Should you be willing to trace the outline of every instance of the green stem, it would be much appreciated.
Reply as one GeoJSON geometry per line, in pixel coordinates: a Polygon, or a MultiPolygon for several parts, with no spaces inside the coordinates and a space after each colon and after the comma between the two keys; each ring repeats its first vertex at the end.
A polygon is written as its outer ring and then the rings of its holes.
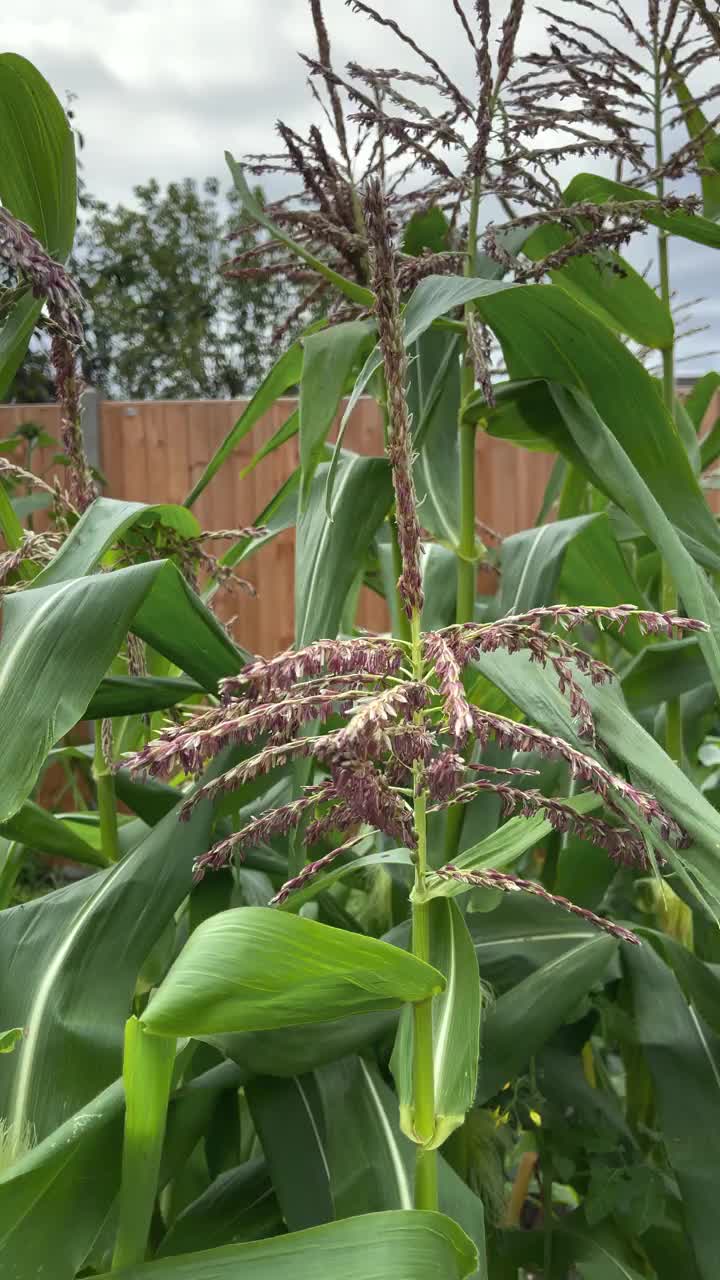
{"type": "MultiPolygon", "coordinates": [[[[669,756],[682,766],[683,757],[683,738],[680,699],[670,699],[666,704],[665,747],[669,756]]],[[[654,51],[654,132],[656,169],[663,165],[662,110],[662,72],[661,51],[656,39],[654,51]]],[[[674,341],[670,346],[662,349],[662,383],[664,404],[671,418],[675,421],[675,388],[674,341]]],[[[660,295],[665,306],[670,309],[671,295],[667,231],[659,230],[658,235],[658,252],[660,295]]],[[[677,590],[667,566],[663,561],[661,576],[661,608],[665,611],[677,609],[678,603],[677,590]]],[[[656,191],[659,198],[664,196],[664,179],[660,175],[656,182],[656,191]]]]}
{"type": "MultiPolygon", "coordinates": [[[[398,638],[409,644],[411,640],[411,625],[406,613],[396,585],[395,585],[395,622],[398,638]]],[[[388,520],[390,534],[393,570],[396,584],[402,574],[402,560],[395,518],[391,515],[388,520]]]]}
{"type": "MultiPolygon", "coordinates": [[[[435,1103],[432,998],[413,1004],[413,1110],[415,1131],[420,1144],[429,1142],[435,1130],[435,1103]]],[[[415,1208],[436,1211],[438,1204],[436,1152],[418,1144],[416,1160],[415,1187],[415,1208]]],[[[424,886],[427,870],[427,833],[426,810],[427,794],[423,787],[421,766],[414,765],[414,822],[417,839],[417,852],[415,866],[415,885],[420,891],[424,886]]],[[[430,959],[430,913],[428,903],[414,902],[412,909],[412,947],[414,955],[428,963],[430,959]]],[[[411,646],[413,674],[415,679],[422,679],[422,661],[419,612],[415,609],[411,621],[411,646]]]]}
{"type": "Polygon", "coordinates": [[[123,1076],[126,1103],[117,1237],[112,1262],[112,1271],[140,1265],[145,1259],[157,1191],[159,1170],[166,1125],[167,1108],[170,1095],[176,1044],[174,1039],[148,1035],[134,1016],[126,1024],[124,1045],[123,1076]]]}
{"type": "Polygon", "coordinates": [[[116,800],[113,775],[108,764],[105,760],[102,745],[102,723],[99,719],[95,724],[95,750],[93,766],[93,775],[96,786],[102,849],[108,863],[117,862],[120,856],[120,849],[118,835],[116,800]]]}

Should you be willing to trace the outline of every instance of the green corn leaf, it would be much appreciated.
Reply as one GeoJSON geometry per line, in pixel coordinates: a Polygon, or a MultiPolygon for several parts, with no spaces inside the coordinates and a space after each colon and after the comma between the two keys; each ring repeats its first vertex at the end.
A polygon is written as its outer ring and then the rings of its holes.
{"type": "Polygon", "coordinates": [[[299,411],[295,409],[273,435],[258,449],[249,462],[239,473],[241,480],[251,473],[262,460],[277,450],[280,446],[296,436],[299,430],[299,411]]]}
{"type": "Polygon", "coordinates": [[[568,464],[562,456],[558,456],[553,464],[552,470],[544,492],[539,512],[534,525],[537,527],[547,522],[554,506],[560,502],[569,472],[568,464]]]}
{"type": "Polygon", "coordinates": [[[596,934],[584,939],[501,995],[487,1013],[483,1023],[477,1102],[482,1103],[495,1095],[505,1082],[516,1076],[555,1030],[562,1025],[594,984],[601,981],[618,946],[614,939],[596,934]]]}
{"type": "MultiPolygon", "coordinates": [[[[75,1280],[103,1229],[113,1222],[112,1212],[120,1180],[124,1099],[122,1080],[117,1080],[14,1162],[0,1177],[0,1250],[3,1262],[3,1280],[24,1280],[28,1276],[52,1276],[53,1280],[75,1280]]],[[[159,1186],[163,1187],[176,1175],[206,1131],[220,1092],[239,1083],[237,1068],[225,1063],[194,1079],[175,1094],[170,1104],[159,1186]]]]}
{"type": "MultiPolygon", "coordinates": [[[[31,63],[17,54],[4,53],[0,55],[0,201],[9,211],[28,225],[53,257],[65,262],[72,246],[76,222],[76,169],[74,140],[64,109],[48,83],[31,63]]],[[[0,331],[0,398],[4,398],[24,355],[43,303],[28,292],[17,301],[0,331]]]]}
{"type": "Polygon", "coordinates": [[[598,513],[559,520],[514,534],[503,540],[500,557],[501,579],[497,610],[499,616],[523,612],[555,599],[562,563],[569,544],[586,528],[604,517],[598,513]]]}
{"type": "Polygon", "coordinates": [[[430,329],[419,337],[412,354],[408,392],[408,401],[413,420],[413,444],[417,451],[414,474],[418,504],[422,512],[423,526],[442,542],[454,548],[459,540],[459,457],[458,434],[452,427],[458,420],[460,400],[460,380],[458,374],[459,340],[457,335],[430,329]]]}
{"type": "Polygon", "coordinates": [[[557,520],[563,520],[576,517],[587,512],[590,495],[587,479],[581,470],[573,466],[568,466],[565,475],[557,507],[557,520]]]}
{"type": "Polygon", "coordinates": [[[346,1217],[383,1208],[408,1209],[414,1207],[413,1170],[416,1147],[405,1138],[399,1127],[397,1098],[370,1061],[362,1057],[349,1057],[327,1064],[315,1073],[320,1095],[323,1126],[323,1151],[333,1191],[337,1217],[346,1217]]]}
{"type": "Polygon", "coordinates": [[[186,677],[130,676],[106,676],[97,688],[82,718],[87,719],[98,719],[137,715],[167,709],[204,693],[202,685],[186,677]]]}
{"type": "Polygon", "coordinates": [[[332,886],[355,872],[361,872],[371,867],[398,865],[411,868],[412,864],[409,852],[403,848],[377,852],[350,859],[340,865],[336,864],[309,881],[306,886],[291,893],[285,901],[277,907],[281,910],[297,912],[306,902],[314,900],[320,893],[324,893],[332,886]]]}
{"type": "MultiPolygon", "coordinates": [[[[328,1169],[337,1218],[342,1218],[371,1213],[387,1208],[399,1210],[412,1208],[414,1172],[417,1147],[402,1132],[399,1125],[397,1098],[374,1065],[362,1057],[349,1057],[330,1063],[315,1073],[322,1104],[316,1125],[318,1136],[322,1132],[322,1151],[328,1169]]],[[[483,1204],[439,1153],[438,1158],[438,1195],[440,1211],[460,1225],[478,1248],[477,1269],[472,1272],[472,1280],[488,1280],[486,1259],[483,1204]]]]}
{"type": "Polygon", "coordinates": [[[447,249],[450,228],[448,220],[442,210],[435,206],[415,212],[410,218],[404,230],[402,246],[404,253],[411,256],[419,256],[425,249],[438,254],[447,249]]]}
{"type": "Polygon", "coordinates": [[[682,401],[676,397],[674,401],[674,417],[680,436],[685,447],[694,473],[699,476],[701,469],[701,460],[700,447],[695,426],[682,401]]]}
{"type": "MultiPolygon", "coordinates": [[[[670,348],[674,337],[672,314],[647,281],[618,254],[611,251],[600,251],[571,258],[563,267],[547,272],[552,282],[576,299],[607,325],[651,348],[670,348]]],[[[572,232],[558,225],[547,224],[536,228],[523,245],[523,252],[533,260],[541,259],[570,243],[576,238],[572,232]]]]}
{"type": "MultiPolygon", "coordinates": [[[[605,1222],[589,1227],[581,1209],[563,1214],[559,1221],[552,1224],[552,1276],[576,1275],[582,1280],[643,1280],[643,1272],[638,1269],[638,1258],[632,1242],[624,1239],[613,1223],[605,1222]]],[[[498,1260],[510,1269],[497,1273],[505,1280],[505,1276],[514,1280],[518,1273],[543,1271],[545,1231],[541,1228],[532,1230],[512,1229],[499,1230],[495,1238],[498,1260]]],[[[685,1279],[685,1271],[673,1273],[673,1278],[681,1273],[685,1279]]],[[[687,1273],[687,1280],[695,1280],[691,1273],[687,1273]]],[[[647,1236],[643,1233],[643,1247],[647,1236]]]]}
{"type": "Polygon", "coordinates": [[[0,1033],[0,1053],[6,1054],[12,1053],[16,1046],[22,1039],[24,1033],[22,1027],[17,1027],[0,1033]]]}
{"type": "Polygon", "coordinates": [[[74,140],[64,109],[48,83],[31,62],[16,54],[4,52],[0,57],[0,195],[4,205],[17,217],[28,224],[52,256],[64,261],[71,249],[75,231],[76,205],[76,173],[74,140]]]}
{"type": "MultiPolygon", "coordinates": [[[[15,550],[21,545],[24,534],[24,530],[21,521],[11,500],[5,483],[0,482],[0,528],[8,550],[15,550]]],[[[27,563],[21,561],[19,568],[20,576],[28,580],[34,576],[34,567],[27,563]]]]}
{"type": "Polygon", "coordinates": [[[499,904],[493,911],[468,914],[467,921],[474,943],[481,979],[491,984],[494,992],[501,994],[516,986],[543,966],[553,963],[585,943],[597,940],[599,936],[597,928],[541,899],[518,893],[503,895],[499,904]]]}
{"type": "Polygon", "coordinates": [[[613,1092],[592,1086],[586,1076],[582,1058],[577,1052],[578,1040],[582,1038],[582,1031],[569,1028],[566,1035],[562,1032],[536,1055],[535,1066],[540,1089],[556,1114],[567,1114],[572,1107],[573,1120],[578,1126],[591,1130],[610,1130],[627,1152],[639,1153],[638,1143],[626,1121],[622,1102],[613,1092]]]}
{"type": "Polygon", "coordinates": [[[288,248],[298,257],[352,301],[364,307],[372,307],[374,303],[374,296],[372,292],[333,270],[289,237],[267,216],[263,208],[249,188],[242,169],[229,152],[225,152],[225,158],[231,173],[234,185],[246,213],[272,234],[273,239],[277,240],[288,248]]]}
{"type": "Polygon", "coordinates": [[[130,809],[149,826],[155,826],[177,803],[177,789],[153,779],[138,780],[130,776],[127,770],[121,769],[115,775],[115,787],[117,798],[130,809]]]}
{"type": "Polygon", "coordinates": [[[373,341],[376,331],[375,322],[366,320],[348,322],[323,329],[305,338],[303,344],[304,354],[299,401],[299,421],[301,484],[300,506],[303,510],[309,500],[313,475],[324,454],[325,442],[339,409],[341,398],[349,387],[353,372],[373,341]]]}
{"type": "Polygon", "coordinates": [[[410,367],[410,380],[408,388],[408,402],[414,418],[411,425],[414,446],[420,450],[427,437],[441,430],[440,424],[456,420],[459,407],[457,397],[459,393],[456,376],[460,347],[459,335],[455,334],[448,340],[447,333],[440,335],[442,341],[431,341],[427,332],[418,341],[410,367]]]}
{"type": "MultiPolygon", "coordinates": [[[[179,1175],[199,1143],[209,1134],[222,1103],[231,1095],[237,1104],[238,1090],[246,1082],[242,1072],[233,1062],[223,1061],[198,1075],[192,1076],[194,1048],[187,1045],[185,1052],[188,1057],[190,1079],[172,1095],[168,1106],[166,1128],[158,1185],[161,1191],[179,1175]]],[[[182,1049],[176,1059],[175,1074],[182,1061],[182,1049]]]]}
{"type": "Polygon", "coordinates": [[[184,1036],[273,1029],[327,1021],[352,1013],[374,1012],[394,1008],[406,1001],[416,1001],[443,990],[444,980],[438,971],[400,950],[370,937],[347,933],[310,920],[256,906],[222,912],[207,920],[196,929],[142,1017],[143,1026],[152,1034],[184,1036]]]}
{"type": "Polygon", "coordinates": [[[8,908],[13,900],[16,884],[22,870],[26,855],[26,851],[24,846],[15,842],[2,838],[0,842],[0,911],[8,908]]]}
{"type": "Polygon", "coordinates": [[[708,623],[710,631],[701,635],[698,640],[716,686],[720,691],[720,603],[706,576],[686,548],[668,516],[663,502],[628,461],[628,457],[597,414],[583,398],[563,388],[551,387],[552,397],[574,442],[595,469],[600,467],[612,483],[613,494],[623,507],[649,535],[663,556],[687,610],[691,615],[708,623]]]}
{"type": "MultiPolygon", "coordinates": [[[[632,603],[643,609],[647,603],[630,573],[615,538],[606,512],[595,513],[560,520],[515,534],[504,540],[501,549],[501,583],[497,608],[499,615],[518,613],[561,599],[570,603],[589,604],[601,599],[606,604],[632,603]]],[[[635,650],[641,641],[637,632],[628,629],[626,637],[635,650]]]]}
{"type": "MultiPolygon", "coordinates": [[[[437,1148],[462,1124],[474,1101],[480,1033],[481,995],[475,951],[463,915],[453,901],[438,898],[430,902],[430,961],[446,978],[445,991],[433,1001],[433,1048],[436,1124],[430,1147],[437,1148]]],[[[414,1141],[413,1075],[413,1031],[412,1010],[406,1007],[402,1014],[391,1065],[399,1098],[401,1128],[414,1141]]]]}
{"type": "MultiPolygon", "coordinates": [[[[483,978],[500,991],[525,977],[540,965],[557,958],[580,943],[598,938],[597,929],[543,901],[520,894],[503,895],[499,906],[489,915],[467,917],[483,978]]],[[[307,1072],[354,1053],[364,1053],[374,1044],[393,1039],[397,1023],[397,1011],[343,1018],[333,1022],[301,1026],[275,1031],[203,1037],[238,1064],[246,1078],[261,1075],[286,1077],[307,1072]]],[[[523,849],[534,846],[551,829],[537,830],[536,819],[518,820],[528,827],[523,849]]],[[[408,926],[402,925],[387,937],[397,946],[408,947],[408,926]]],[[[597,796],[579,796],[573,801],[585,812],[598,805],[597,796]]],[[[484,865],[505,866],[495,851],[484,865]]]]}
{"type": "Polygon", "coordinates": [[[671,967],[688,1003],[716,1035],[720,1037],[720,978],[714,968],[667,934],[648,929],[641,929],[641,937],[649,939],[661,958],[671,967]]]}
{"type": "Polygon", "coordinates": [[[338,631],[346,598],[363,565],[372,541],[392,502],[392,485],[389,464],[383,459],[344,454],[339,471],[334,522],[328,521],[323,502],[328,466],[322,463],[316,470],[307,504],[298,521],[295,568],[295,633],[297,646],[303,646],[320,637],[335,636],[338,631]]]}
{"type": "MultiPolygon", "coordinates": [[[[642,609],[647,606],[647,600],[628,564],[607,512],[597,512],[597,520],[587,525],[570,543],[563,559],[556,598],[575,604],[593,605],[600,599],[612,604],[631,603],[642,609]]],[[[631,624],[618,639],[631,652],[638,650],[643,642],[638,628],[631,624]]]]}
{"type": "MultiPolygon", "coordinates": [[[[99,858],[102,842],[99,815],[97,809],[57,815],[72,834],[78,835],[96,850],[99,858]]],[[[123,856],[130,851],[149,834],[148,824],[137,818],[131,818],[121,813],[118,818],[120,854],[123,856]]],[[[108,862],[103,862],[102,866],[107,866],[108,862]]],[[[177,804],[177,791],[175,797],[177,804]]]]}
{"type": "Polygon", "coordinates": [[[700,465],[701,471],[706,470],[720,455],[720,416],[710,430],[703,438],[700,445],[700,465]]]}
{"type": "MultiPolygon", "coordinates": [[[[552,832],[552,824],[539,813],[527,818],[519,816],[512,818],[488,836],[465,850],[455,858],[453,865],[464,871],[480,871],[486,868],[501,869],[510,865],[552,832]]],[[[471,887],[459,881],[438,877],[430,871],[425,892],[413,891],[413,898],[418,901],[432,900],[440,898],[452,898],[468,892],[471,887]]],[[[562,801],[580,814],[589,813],[600,806],[600,798],[594,794],[582,794],[567,798],[562,801]]]]}
{"type": "Polygon", "coordinates": [[[605,909],[604,898],[617,873],[617,867],[604,850],[577,836],[566,836],[561,844],[553,887],[553,892],[580,906],[602,914],[605,909]]]}
{"type": "Polygon", "coordinates": [[[690,393],[684,401],[684,406],[693,423],[695,430],[699,433],[713,397],[720,387],[720,374],[714,371],[710,371],[697,380],[690,393]]]}
{"type": "Polygon", "coordinates": [[[4,603],[3,645],[0,654],[0,729],[10,763],[0,778],[0,821],[10,818],[31,791],[48,749],[68,732],[84,714],[93,695],[130,628],[207,688],[215,688],[219,679],[240,669],[242,657],[218,622],[188,586],[171,561],[156,561],[109,573],[93,575],[12,594],[4,603]]]}
{"type": "Polygon", "coordinates": [[[121,1061],[122,1032],[139,972],[152,947],[168,925],[190,888],[192,860],[207,847],[209,815],[199,811],[188,824],[178,824],[177,810],[160,822],[137,848],[114,867],[46,897],[3,912],[3,928],[0,937],[0,1005],[7,1020],[25,1027],[26,1034],[19,1052],[0,1062],[0,1110],[20,1133],[30,1124],[40,1140],[119,1075],[121,1061]]]}
{"type": "MultiPolygon", "coordinates": [[[[541,524],[504,539],[501,549],[501,584],[497,600],[497,615],[516,613],[561,599],[565,603],[593,605],[600,599],[607,605],[629,603],[645,609],[648,603],[628,567],[606,511],[541,524]]],[[[644,646],[638,627],[630,624],[617,639],[629,652],[636,652],[644,646]]]]}
{"type": "Polygon", "coordinates": [[[42,302],[27,293],[17,301],[0,329],[0,397],[6,398],[16,373],[25,356],[34,330],[42,309],[42,302]]]}
{"type": "Polygon", "coordinates": [[[663,1136],[667,1158],[676,1175],[682,1197],[684,1219],[702,1280],[711,1280],[716,1274],[720,1235],[720,1225],[715,1207],[715,1180],[720,1154],[720,1129],[715,1121],[720,1112],[720,1039],[709,1029],[692,1004],[687,1003],[675,976],[649,946],[624,949],[624,961],[631,984],[635,1030],[654,1082],[657,1123],[663,1136]]]}
{"type": "MultiPolygon", "coordinates": [[[[464,418],[483,427],[491,437],[506,440],[516,446],[531,451],[553,452],[557,449],[556,436],[561,429],[558,413],[542,381],[538,379],[527,379],[501,384],[495,388],[495,407],[489,410],[483,399],[474,394],[465,403],[464,418]]],[[[579,454],[570,456],[570,444],[566,450],[568,462],[575,464],[581,461],[579,454]]]]}
{"type": "Polygon", "coordinates": [[[100,847],[96,847],[65,821],[53,815],[32,801],[25,801],[14,815],[5,823],[0,825],[0,833],[4,838],[16,841],[39,852],[72,860],[92,866],[106,866],[107,862],[100,847]]]}
{"type": "Polygon", "coordinates": [[[241,1166],[227,1170],[219,1175],[198,1198],[186,1207],[173,1222],[156,1252],[156,1258],[214,1248],[223,1245],[263,1239],[282,1234],[285,1229],[283,1219],[266,1162],[261,1159],[253,1159],[241,1166]]]}
{"type": "MultiPolygon", "coordinates": [[[[562,384],[544,410],[551,423],[565,420],[557,399],[560,394],[567,400],[588,397],[607,432],[623,450],[669,518],[683,534],[696,555],[710,568],[720,567],[720,532],[707,504],[674,423],[664,407],[655,382],[630,352],[604,325],[555,286],[524,286],[478,299],[476,306],[501,342],[509,372],[514,379],[543,378],[562,384]]],[[[592,463],[595,474],[602,475],[600,450],[576,441],[570,462],[592,463]]],[[[492,414],[478,405],[477,414],[491,422],[492,414]]]]}
{"type": "Polygon", "coordinates": [[[350,1054],[363,1052],[379,1042],[393,1037],[397,1023],[397,1010],[379,1013],[353,1015],[313,1025],[305,1023],[276,1030],[219,1035],[210,1035],[201,1037],[237,1064],[247,1078],[266,1075],[283,1078],[300,1075],[350,1054]]]}
{"type": "Polygon", "coordinates": [[[635,712],[656,706],[666,700],[678,697],[710,681],[708,666],[695,639],[663,642],[645,646],[623,673],[622,688],[629,707],[635,712]]]}
{"type": "MultiPolygon", "coordinates": [[[[585,308],[556,286],[511,286],[456,277],[428,277],[413,293],[404,314],[406,340],[409,346],[446,310],[459,302],[473,300],[478,312],[499,338],[509,370],[514,379],[550,378],[589,397],[601,418],[645,480],[652,493],[692,547],[693,553],[711,568],[720,567],[720,533],[706,503],[672,418],[666,411],[653,379],[619,340],[585,308]]],[[[381,360],[376,347],[358,379],[348,404],[352,406],[381,360]]],[[[467,421],[493,420],[478,394],[470,398],[465,412],[467,421]]],[[[549,399],[543,409],[550,429],[558,427],[558,409],[549,399]]],[[[340,441],[328,474],[328,490],[333,483],[340,441]]],[[[582,464],[583,456],[575,445],[569,460],[582,464]]],[[[551,447],[558,446],[551,433],[551,447]]]]}
{"type": "Polygon", "coordinates": [[[653,210],[653,206],[657,201],[657,195],[594,174],[577,174],[563,193],[567,204],[589,201],[600,205],[611,201],[644,201],[648,206],[646,216],[648,222],[668,232],[713,248],[720,248],[720,225],[706,217],[679,210],[669,212],[653,210]]]}
{"type": "MultiPolygon", "coordinates": [[[[462,1229],[438,1212],[398,1211],[351,1218],[272,1239],[158,1260],[112,1273],[112,1280],[195,1280],[235,1280],[240,1273],[244,1280],[277,1280],[278,1276],[291,1272],[294,1280],[317,1280],[318,1275],[341,1275],[344,1280],[370,1280],[387,1275],[417,1280],[463,1280],[474,1271],[476,1263],[476,1249],[462,1229]]],[[[109,1274],[99,1280],[110,1280],[109,1274]]]]}
{"type": "MultiPolygon", "coordinates": [[[[629,767],[632,780],[639,786],[655,795],[692,837],[692,848],[683,851],[663,850],[674,865],[692,875],[711,899],[716,912],[720,903],[720,815],[681,770],[629,712],[617,683],[595,688],[581,676],[577,676],[590,705],[597,728],[598,740],[629,767]]],[[[564,739],[580,750],[588,752],[588,744],[577,737],[576,728],[570,716],[568,703],[560,694],[550,674],[529,661],[526,655],[495,654],[482,654],[477,664],[484,676],[494,682],[543,729],[564,739]]]]}
{"type": "Polygon", "coordinates": [[[700,1280],[691,1243],[688,1238],[683,1224],[674,1222],[667,1225],[652,1224],[643,1234],[643,1249],[657,1275],[657,1280],[675,1280],[679,1275],[685,1280],[700,1280]]]}
{"type": "Polygon", "coordinates": [[[330,1183],[330,1174],[324,1148],[324,1119],[320,1112],[320,1103],[315,1076],[311,1073],[282,1080],[269,1078],[258,1079],[246,1085],[245,1091],[254,1125],[260,1140],[276,1195],[289,1231],[296,1231],[334,1220],[335,1214],[330,1183]]]}
{"type": "Polygon", "coordinates": [[[703,204],[703,214],[706,219],[716,220],[720,214],[720,175],[717,171],[718,166],[714,161],[720,141],[718,134],[710,125],[701,109],[696,103],[686,83],[672,65],[669,55],[666,49],[665,59],[672,85],[683,114],[684,121],[689,137],[693,140],[702,136],[704,144],[698,158],[699,166],[705,170],[700,176],[703,204]]]}
{"type": "Polygon", "coordinates": [[[91,572],[100,562],[105,552],[137,524],[164,525],[182,537],[193,538],[200,534],[201,528],[195,517],[183,507],[171,504],[150,505],[101,497],[96,499],[83,514],[53,559],[34,581],[34,586],[45,587],[81,577],[91,572]]]}
{"type": "Polygon", "coordinates": [[[184,506],[191,507],[238,445],[281,395],[300,381],[303,364],[303,353],[301,343],[295,342],[278,360],[265,377],[238,420],[232,427],[186,498],[184,506]]]}
{"type": "MultiPolygon", "coordinates": [[[[556,384],[536,385],[534,400],[536,419],[546,433],[552,430],[556,445],[577,465],[581,466],[648,535],[661,553],[680,592],[686,611],[709,624],[710,628],[698,641],[716,686],[720,688],[720,604],[700,564],[714,566],[717,558],[698,523],[695,530],[704,539],[702,543],[692,535],[687,519],[674,525],[669,515],[669,505],[666,492],[668,476],[661,483],[653,472],[652,456],[643,465],[641,453],[633,446],[633,457],[624,450],[618,438],[584,397],[556,384]],[[546,426],[554,414],[554,426],[546,426]]],[[[522,390],[525,411],[531,412],[527,383],[522,390]]],[[[706,516],[714,519],[701,496],[706,516]]]]}
{"type": "MultiPolygon", "coordinates": [[[[436,543],[430,543],[425,546],[421,563],[424,599],[421,621],[421,630],[426,631],[440,629],[451,624],[455,619],[456,596],[456,559],[453,551],[436,543]]],[[[395,579],[390,579],[390,569],[388,565],[387,578],[394,583],[395,579]]]]}
{"type": "Polygon", "coordinates": [[[0,1173],[0,1246],[4,1280],[25,1280],[29,1276],[52,1275],[53,1280],[73,1280],[80,1269],[112,1205],[119,1182],[123,1105],[122,1082],[117,1081],[31,1148],[0,1173]]]}

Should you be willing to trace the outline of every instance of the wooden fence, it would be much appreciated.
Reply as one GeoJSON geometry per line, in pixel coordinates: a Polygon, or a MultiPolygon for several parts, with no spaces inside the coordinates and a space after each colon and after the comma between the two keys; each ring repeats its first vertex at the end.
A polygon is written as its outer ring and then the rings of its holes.
{"type": "MultiPolygon", "coordinates": [[[[98,403],[97,450],[108,496],[146,502],[182,502],[246,404],[241,401],[102,402],[98,403]]],[[[281,398],[246,437],[197,502],[195,510],[204,530],[242,527],[255,521],[297,463],[297,440],[290,440],[242,479],[240,474],[257,450],[288,417],[296,402],[281,398]]],[[[289,530],[250,558],[242,570],[257,592],[254,598],[236,593],[224,603],[225,617],[238,614],[233,634],[250,651],[268,654],[293,642],[293,537],[289,530]]],[[[549,455],[524,451],[477,433],[477,518],[504,536],[534,523],[553,461],[549,455]]],[[[348,428],[347,446],[366,454],[382,452],[381,428],[375,402],[366,398],[358,404],[348,428]]],[[[0,438],[24,423],[34,422],[57,439],[59,432],[59,415],[55,405],[0,405],[0,438]]],[[[386,625],[385,603],[365,589],[360,618],[365,625],[376,629],[386,625]]],[[[47,479],[57,472],[51,448],[37,452],[32,467],[47,479]]]]}

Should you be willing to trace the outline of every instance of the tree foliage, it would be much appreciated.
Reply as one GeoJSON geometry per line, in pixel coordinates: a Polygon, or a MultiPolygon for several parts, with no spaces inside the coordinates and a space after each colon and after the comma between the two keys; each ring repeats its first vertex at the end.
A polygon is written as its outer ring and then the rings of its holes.
{"type": "MultiPolygon", "coordinates": [[[[254,389],[269,364],[272,333],[291,306],[293,289],[281,280],[258,279],[239,282],[223,275],[228,231],[239,227],[238,201],[233,192],[223,194],[216,179],[207,179],[201,186],[189,178],[162,188],[154,179],[134,188],[133,201],[112,206],[84,192],[78,231],[69,266],[85,297],[85,345],[82,357],[83,377],[109,399],[218,398],[241,396],[254,389]]],[[[10,397],[21,404],[54,398],[46,342],[36,340],[14,381],[10,397]]],[[[239,241],[249,250],[258,240],[257,231],[246,222],[239,241]]]]}

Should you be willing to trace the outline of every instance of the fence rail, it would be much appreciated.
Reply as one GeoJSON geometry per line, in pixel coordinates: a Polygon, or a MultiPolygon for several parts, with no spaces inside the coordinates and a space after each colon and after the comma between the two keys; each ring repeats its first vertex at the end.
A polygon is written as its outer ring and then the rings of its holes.
{"type": "MultiPolygon", "coordinates": [[[[136,402],[94,400],[92,432],[96,434],[98,458],[108,496],[146,502],[182,502],[248,401],[172,401],[136,402]]],[[[256,452],[282,424],[297,405],[295,399],[280,399],[241,443],[198,500],[195,510],[204,530],[240,527],[254,522],[297,464],[297,440],[290,440],[243,478],[241,473],[256,452]]],[[[243,570],[256,592],[255,598],[234,591],[223,604],[226,618],[235,615],[234,635],[250,651],[268,654],[293,642],[293,534],[287,531],[250,558],[243,570]]],[[[551,455],[523,451],[478,432],[477,453],[477,518],[504,536],[531,525],[535,520],[553,462],[551,455]]],[[[366,455],[382,452],[382,429],[375,401],[363,399],[353,413],[346,438],[348,446],[366,455]]],[[[58,440],[60,432],[59,413],[55,405],[0,405],[0,438],[31,421],[58,440]]],[[[361,605],[361,621],[372,629],[386,626],[385,603],[365,589],[361,605]]],[[[37,452],[32,466],[47,479],[61,473],[50,447],[37,452]]],[[[17,452],[16,461],[23,462],[22,450],[17,452]]],[[[720,410],[720,404],[714,404],[714,417],[720,410]]],[[[42,528],[42,512],[36,522],[42,528]]]]}

